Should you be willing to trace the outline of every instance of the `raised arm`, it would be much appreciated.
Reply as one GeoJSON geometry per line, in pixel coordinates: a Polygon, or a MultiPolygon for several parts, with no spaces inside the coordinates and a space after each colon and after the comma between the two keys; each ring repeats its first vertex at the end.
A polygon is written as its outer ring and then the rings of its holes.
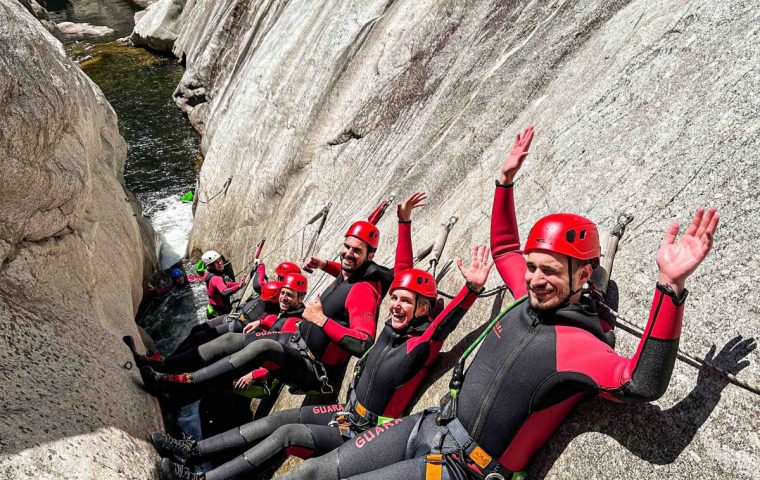
{"type": "Polygon", "coordinates": [[[394,274],[413,267],[413,259],[414,257],[412,245],[411,230],[411,218],[413,209],[424,206],[427,199],[427,194],[423,192],[416,192],[411,195],[402,203],[397,205],[398,227],[398,236],[394,269],[394,274]]]}
{"type": "Polygon", "coordinates": [[[497,270],[515,299],[528,293],[525,286],[525,261],[521,251],[517,220],[515,213],[513,191],[513,183],[516,175],[529,152],[529,147],[533,137],[533,127],[529,126],[524,132],[519,133],[510,153],[500,168],[500,175],[496,185],[492,213],[490,244],[497,270]]]}
{"type": "MultiPolygon", "coordinates": [[[[611,351],[596,353],[599,358],[586,360],[586,368],[599,386],[605,397],[621,401],[651,401],[660,397],[667,389],[675,362],[682,327],[683,307],[688,292],[684,287],[686,279],[704,259],[711,248],[719,219],[716,209],[712,208],[707,211],[699,209],[681,239],[676,243],[679,228],[676,223],[670,226],[657,254],[657,261],[660,273],[646,328],[634,356],[630,359],[618,356],[611,351]]],[[[574,345],[575,349],[582,350],[584,346],[574,345]]]]}
{"type": "Polygon", "coordinates": [[[261,290],[263,286],[267,281],[266,276],[265,265],[261,262],[255,269],[252,279],[252,285],[253,289],[257,294],[261,294],[261,290]]]}

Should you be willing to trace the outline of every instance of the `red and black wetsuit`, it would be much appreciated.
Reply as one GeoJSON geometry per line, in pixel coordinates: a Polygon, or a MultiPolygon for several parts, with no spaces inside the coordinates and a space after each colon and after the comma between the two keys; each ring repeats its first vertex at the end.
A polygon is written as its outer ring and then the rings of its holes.
{"type": "MultiPolygon", "coordinates": [[[[216,316],[230,313],[232,309],[230,297],[242,287],[241,283],[233,281],[220,272],[213,272],[209,271],[206,275],[204,279],[207,289],[208,301],[213,310],[216,314],[216,316]]],[[[214,318],[210,312],[209,317],[214,318]]]]}
{"type": "Polygon", "coordinates": [[[251,282],[255,293],[250,296],[239,310],[240,314],[237,318],[231,318],[226,314],[209,320],[193,327],[189,333],[175,349],[173,355],[181,353],[215,339],[226,333],[240,333],[247,324],[257,320],[261,320],[269,315],[279,313],[279,306],[277,302],[263,302],[259,296],[261,288],[266,281],[265,268],[264,264],[260,264],[255,272],[251,282]]]}
{"type": "MultiPolygon", "coordinates": [[[[466,286],[459,293],[435,319],[417,317],[405,330],[397,331],[392,328],[390,321],[386,322],[375,343],[357,367],[353,390],[346,405],[310,406],[273,413],[266,417],[198,442],[198,455],[205,456],[256,444],[241,456],[206,473],[206,480],[214,480],[234,478],[253,471],[280,452],[305,458],[326,453],[340,446],[349,438],[373,428],[386,417],[395,418],[406,412],[412,398],[427,375],[429,367],[433,365],[447,336],[453,331],[478,296],[466,286]],[[346,410],[350,410],[350,431],[329,425],[335,414],[346,410]]],[[[395,269],[397,273],[411,266],[411,239],[410,224],[400,224],[395,269]]],[[[260,378],[256,371],[254,378],[260,378]]]]}
{"type": "MultiPolygon", "coordinates": [[[[619,356],[610,346],[591,302],[568,304],[551,311],[535,311],[527,300],[505,315],[486,337],[466,373],[458,399],[457,417],[467,434],[505,471],[520,471],[585,395],[596,394],[619,401],[651,401],[662,395],[668,384],[675,360],[681,328],[683,307],[658,285],[644,335],[634,356],[630,358],[619,356]]],[[[314,462],[310,460],[283,478],[360,479],[425,479],[426,456],[442,428],[436,425],[435,416],[420,413],[384,425],[371,434],[367,433],[314,462]]],[[[524,293],[524,262],[518,262],[518,240],[511,188],[498,186],[496,192],[492,219],[493,249],[499,271],[509,288],[518,296],[524,293]]],[[[452,433],[446,433],[443,439],[444,451],[457,449],[452,433]]]]}

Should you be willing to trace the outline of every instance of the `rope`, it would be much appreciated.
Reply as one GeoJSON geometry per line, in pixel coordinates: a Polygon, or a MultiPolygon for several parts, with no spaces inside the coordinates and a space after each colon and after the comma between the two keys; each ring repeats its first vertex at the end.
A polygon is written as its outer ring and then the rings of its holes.
{"type": "MultiPolygon", "coordinates": [[[[677,358],[689,365],[696,368],[709,368],[725,377],[728,382],[759,396],[760,394],[760,389],[740,380],[734,375],[716,366],[706,362],[685,352],[678,348],[677,353],[677,358]]],[[[643,338],[644,330],[626,319],[613,309],[602,301],[597,298],[595,302],[607,309],[614,318],[616,325],[622,330],[639,338],[643,338]]]]}
{"type": "MultiPolygon", "coordinates": [[[[508,289],[505,284],[501,286],[492,288],[493,289],[486,290],[476,296],[479,298],[486,298],[494,296],[508,289]]],[[[444,291],[439,289],[438,294],[446,298],[451,299],[455,298],[455,295],[450,294],[444,291]]]]}
{"type": "Polygon", "coordinates": [[[200,194],[198,197],[198,201],[201,203],[207,204],[222,193],[226,196],[227,191],[231,183],[233,177],[231,176],[227,178],[227,179],[220,190],[215,194],[211,197],[206,200],[205,201],[200,198],[200,194]]]}

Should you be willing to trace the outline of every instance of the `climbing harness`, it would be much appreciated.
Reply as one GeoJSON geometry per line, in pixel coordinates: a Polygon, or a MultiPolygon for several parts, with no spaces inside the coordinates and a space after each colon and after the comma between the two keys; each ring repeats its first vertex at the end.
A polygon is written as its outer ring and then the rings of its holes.
{"type": "Polygon", "coordinates": [[[512,302],[490,321],[486,328],[464,352],[455,366],[449,385],[449,392],[441,399],[441,408],[426,409],[416,423],[408,440],[406,454],[407,460],[414,457],[415,443],[421,424],[427,415],[435,413],[438,430],[433,441],[429,446],[429,453],[425,456],[426,468],[426,480],[442,480],[444,465],[453,480],[466,480],[473,475],[484,480],[502,480],[520,478],[502,466],[496,458],[486,452],[468,433],[456,416],[458,395],[463,384],[466,360],[482,342],[488,334],[505,315],[527,299],[527,295],[512,302]],[[445,438],[452,438],[455,444],[444,446],[445,438]],[[469,467],[468,463],[478,466],[479,472],[469,467]]]}
{"type": "Polygon", "coordinates": [[[307,359],[313,370],[315,376],[321,384],[320,391],[323,394],[332,394],[334,390],[329,380],[325,366],[318,360],[316,358],[306,344],[298,329],[296,332],[292,333],[289,340],[302,356],[307,359]]]}

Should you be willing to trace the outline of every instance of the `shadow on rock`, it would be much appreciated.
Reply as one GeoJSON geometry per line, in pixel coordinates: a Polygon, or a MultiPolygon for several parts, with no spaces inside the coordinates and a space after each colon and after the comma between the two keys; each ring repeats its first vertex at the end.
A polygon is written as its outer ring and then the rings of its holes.
{"type": "MultiPolygon", "coordinates": [[[[580,434],[588,432],[600,432],[610,436],[641,459],[653,464],[660,465],[673,463],[693,439],[699,429],[709,417],[721,398],[722,391],[729,383],[726,377],[709,366],[700,369],[695,387],[685,398],[671,408],[664,410],[652,403],[634,404],[624,404],[595,399],[581,406],[562,426],[543,450],[537,454],[530,468],[529,478],[544,478],[570,442],[580,434]]],[[[746,358],[756,347],[755,339],[738,336],[728,342],[716,356],[714,344],[705,357],[705,363],[732,374],[737,374],[751,363],[746,358]]]]}

